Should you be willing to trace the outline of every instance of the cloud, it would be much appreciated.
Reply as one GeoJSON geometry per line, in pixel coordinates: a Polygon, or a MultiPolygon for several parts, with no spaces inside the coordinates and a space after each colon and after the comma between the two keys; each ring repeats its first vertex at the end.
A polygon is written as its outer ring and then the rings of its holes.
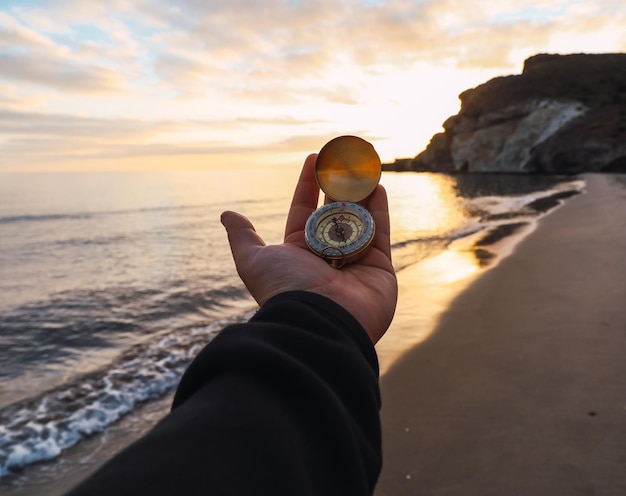
{"type": "Polygon", "coordinates": [[[62,114],[46,114],[31,112],[9,110],[0,108],[0,132],[7,135],[34,136],[48,136],[55,139],[65,136],[70,136],[76,139],[87,137],[97,140],[105,141],[109,139],[135,141],[139,139],[151,138],[185,131],[188,127],[209,129],[231,127],[239,127],[251,125],[276,126],[298,126],[307,124],[309,120],[300,120],[293,117],[273,117],[268,119],[250,118],[238,118],[231,121],[192,120],[183,121],[167,120],[152,121],[135,119],[107,119],[66,115],[62,114]]]}
{"type": "MultiPolygon", "coordinates": [[[[124,158],[172,157],[234,155],[262,155],[285,152],[288,144],[292,148],[305,144],[294,138],[287,142],[278,134],[274,142],[260,144],[253,139],[245,138],[245,129],[259,126],[273,128],[287,127],[292,130],[308,126],[309,120],[299,120],[293,117],[277,117],[269,119],[241,118],[230,121],[218,121],[200,120],[178,121],[171,120],[149,121],[134,119],[104,119],[9,110],[0,108],[0,136],[5,136],[4,143],[0,140],[0,170],[28,169],[33,166],[52,165],[56,162],[73,163],[74,167],[82,168],[87,161],[99,161],[104,168],[111,167],[106,163],[124,158]],[[229,130],[244,131],[244,139],[222,139],[214,137],[229,130]],[[202,139],[176,139],[190,131],[202,139]]],[[[303,154],[315,148],[304,149],[303,154]]]]}
{"type": "MultiPolygon", "coordinates": [[[[602,16],[602,24],[616,14],[615,9],[601,10],[603,2],[594,3],[594,11],[583,16],[566,1],[460,2],[456,0],[444,0],[413,2],[402,0],[382,2],[367,6],[356,0],[345,2],[308,1],[289,3],[277,1],[258,3],[227,1],[202,2],[189,0],[177,3],[177,9],[152,9],[148,15],[154,24],[164,28],[151,39],[159,56],[155,69],[162,83],[183,94],[199,95],[210,80],[217,87],[226,87],[241,96],[245,93],[239,90],[243,82],[249,98],[271,93],[288,102],[303,88],[329,94],[325,89],[334,81],[333,75],[352,65],[359,68],[364,76],[386,67],[402,68],[426,61],[467,67],[472,66],[503,68],[522,65],[511,59],[525,48],[528,55],[551,46],[550,41],[554,33],[575,22],[581,30],[594,29],[587,19],[602,16]]],[[[357,102],[359,97],[353,94],[351,100],[357,102]]]]}
{"type": "Polygon", "coordinates": [[[211,88],[224,87],[224,82],[228,79],[225,73],[218,67],[212,66],[210,61],[203,59],[192,54],[191,56],[180,53],[162,51],[156,58],[154,62],[154,71],[161,81],[165,81],[169,82],[169,86],[179,94],[187,96],[197,96],[207,92],[211,88]]]}
{"type": "Polygon", "coordinates": [[[101,93],[125,91],[130,72],[121,70],[117,67],[111,67],[93,60],[86,60],[66,45],[53,41],[53,39],[27,27],[0,10],[0,78],[9,81],[23,82],[70,93],[101,93]]]}
{"type": "MultiPolygon", "coordinates": [[[[411,1],[399,0],[366,4],[357,0],[343,2],[270,0],[266,2],[181,0],[174,6],[164,0],[145,2],[99,2],[85,0],[79,3],[53,2],[54,9],[30,8],[14,9],[22,24],[13,19],[13,37],[17,46],[33,52],[18,58],[5,55],[13,78],[73,91],[100,92],[121,90],[129,80],[152,79],[175,95],[196,98],[211,90],[253,99],[269,94],[290,101],[302,90],[315,88],[332,96],[325,88],[345,66],[354,65],[365,75],[385,67],[409,67],[415,63],[428,61],[465,66],[511,67],[511,53],[517,56],[521,47],[528,47],[528,53],[548,46],[554,32],[574,23],[582,29],[595,29],[589,20],[602,16],[605,23],[616,13],[614,2],[596,2],[581,15],[579,3],[550,0],[532,2],[524,0],[497,3],[450,0],[411,1]],[[107,40],[79,40],[73,28],[88,23],[109,36],[107,40]],[[41,34],[55,32],[57,42],[41,34]],[[608,13],[599,9],[608,5],[613,7],[608,13]]],[[[359,102],[355,94],[342,100],[359,102]]]]}
{"type": "Polygon", "coordinates": [[[43,102],[42,97],[23,90],[23,88],[8,84],[0,84],[0,110],[2,108],[15,111],[27,111],[32,108],[40,106],[43,102]]]}
{"type": "Polygon", "coordinates": [[[169,121],[163,121],[157,123],[132,119],[100,119],[63,115],[49,115],[31,112],[17,112],[0,109],[0,132],[7,134],[13,134],[33,136],[38,135],[45,135],[54,137],[71,136],[77,139],[83,137],[123,139],[135,139],[179,130],[180,124],[169,121]]]}
{"type": "Polygon", "coordinates": [[[0,65],[3,71],[3,79],[52,87],[67,92],[95,93],[123,91],[125,80],[115,71],[104,67],[92,66],[86,66],[70,62],[51,59],[43,54],[32,54],[26,58],[20,55],[0,54],[0,65]]]}
{"type": "Polygon", "coordinates": [[[454,107],[459,92],[492,76],[519,72],[524,58],[538,52],[617,51],[626,49],[626,3],[613,1],[511,0],[504,2],[445,0],[390,0],[375,2],[360,0],[268,0],[260,3],[247,0],[179,0],[174,4],[165,0],[83,0],[76,2],[41,0],[36,7],[0,7],[0,110],[0,156],[45,161],[46,149],[54,160],[128,156],[229,153],[263,149],[281,153],[288,147],[306,147],[336,130],[354,130],[370,136],[412,135],[404,130],[407,126],[434,129],[445,119],[440,109],[454,107]]]}

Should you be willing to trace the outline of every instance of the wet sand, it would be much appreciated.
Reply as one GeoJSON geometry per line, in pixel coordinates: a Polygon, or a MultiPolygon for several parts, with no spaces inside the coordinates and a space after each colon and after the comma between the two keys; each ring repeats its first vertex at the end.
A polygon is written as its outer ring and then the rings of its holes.
{"type": "Polygon", "coordinates": [[[587,175],[587,193],[567,200],[564,206],[539,221],[537,228],[494,268],[481,273],[441,314],[431,334],[396,361],[382,378],[384,467],[375,496],[430,495],[534,495],[626,495],[626,176],[587,175]]]}

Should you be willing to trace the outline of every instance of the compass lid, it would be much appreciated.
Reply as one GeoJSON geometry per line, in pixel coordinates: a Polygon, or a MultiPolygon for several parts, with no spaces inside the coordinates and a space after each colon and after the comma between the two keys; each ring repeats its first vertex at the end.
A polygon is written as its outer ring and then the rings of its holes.
{"type": "Polygon", "coordinates": [[[356,136],[340,136],[328,142],[319,152],[316,163],[316,176],[319,186],[326,195],[333,200],[340,201],[358,202],[364,199],[374,191],[381,177],[381,161],[373,146],[368,142],[356,136]]]}

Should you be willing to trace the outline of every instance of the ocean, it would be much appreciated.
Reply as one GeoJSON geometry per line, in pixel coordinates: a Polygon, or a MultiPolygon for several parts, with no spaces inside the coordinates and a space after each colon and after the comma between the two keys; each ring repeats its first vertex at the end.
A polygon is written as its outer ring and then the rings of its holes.
{"type": "MultiPolygon", "coordinates": [[[[293,189],[300,171],[299,165],[292,168],[216,169],[200,171],[0,174],[0,456],[0,489],[22,483],[33,463],[58,459],[68,449],[116,426],[124,418],[171,393],[191,359],[227,323],[247,320],[256,307],[238,278],[219,216],[223,210],[235,210],[249,217],[267,243],[280,243],[293,189]]],[[[532,222],[570,195],[584,190],[584,182],[573,177],[488,175],[476,176],[385,172],[381,180],[389,195],[394,266],[399,273],[445,252],[452,242],[466,238],[482,239],[482,251],[523,224],[532,222]]],[[[489,265],[484,253],[477,257],[477,265],[489,265]]]]}

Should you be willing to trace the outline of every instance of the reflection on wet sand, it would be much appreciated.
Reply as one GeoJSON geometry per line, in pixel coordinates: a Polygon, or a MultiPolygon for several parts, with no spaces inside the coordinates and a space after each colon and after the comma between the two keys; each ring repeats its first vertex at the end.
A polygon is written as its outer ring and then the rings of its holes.
{"type": "Polygon", "coordinates": [[[479,259],[471,248],[471,238],[458,241],[449,246],[450,234],[468,225],[470,218],[457,191],[455,178],[440,174],[384,174],[381,182],[388,190],[394,259],[399,281],[399,299],[395,317],[390,329],[377,346],[381,375],[403,353],[414,345],[427,338],[434,328],[438,316],[478,270],[481,266],[479,259]]]}
{"type": "Polygon", "coordinates": [[[390,329],[377,345],[381,376],[405,352],[428,337],[434,331],[439,316],[456,296],[471,282],[480,269],[480,263],[473,250],[464,248],[465,242],[463,246],[453,247],[418,264],[413,265],[398,273],[399,289],[399,299],[395,317],[390,329]]]}

